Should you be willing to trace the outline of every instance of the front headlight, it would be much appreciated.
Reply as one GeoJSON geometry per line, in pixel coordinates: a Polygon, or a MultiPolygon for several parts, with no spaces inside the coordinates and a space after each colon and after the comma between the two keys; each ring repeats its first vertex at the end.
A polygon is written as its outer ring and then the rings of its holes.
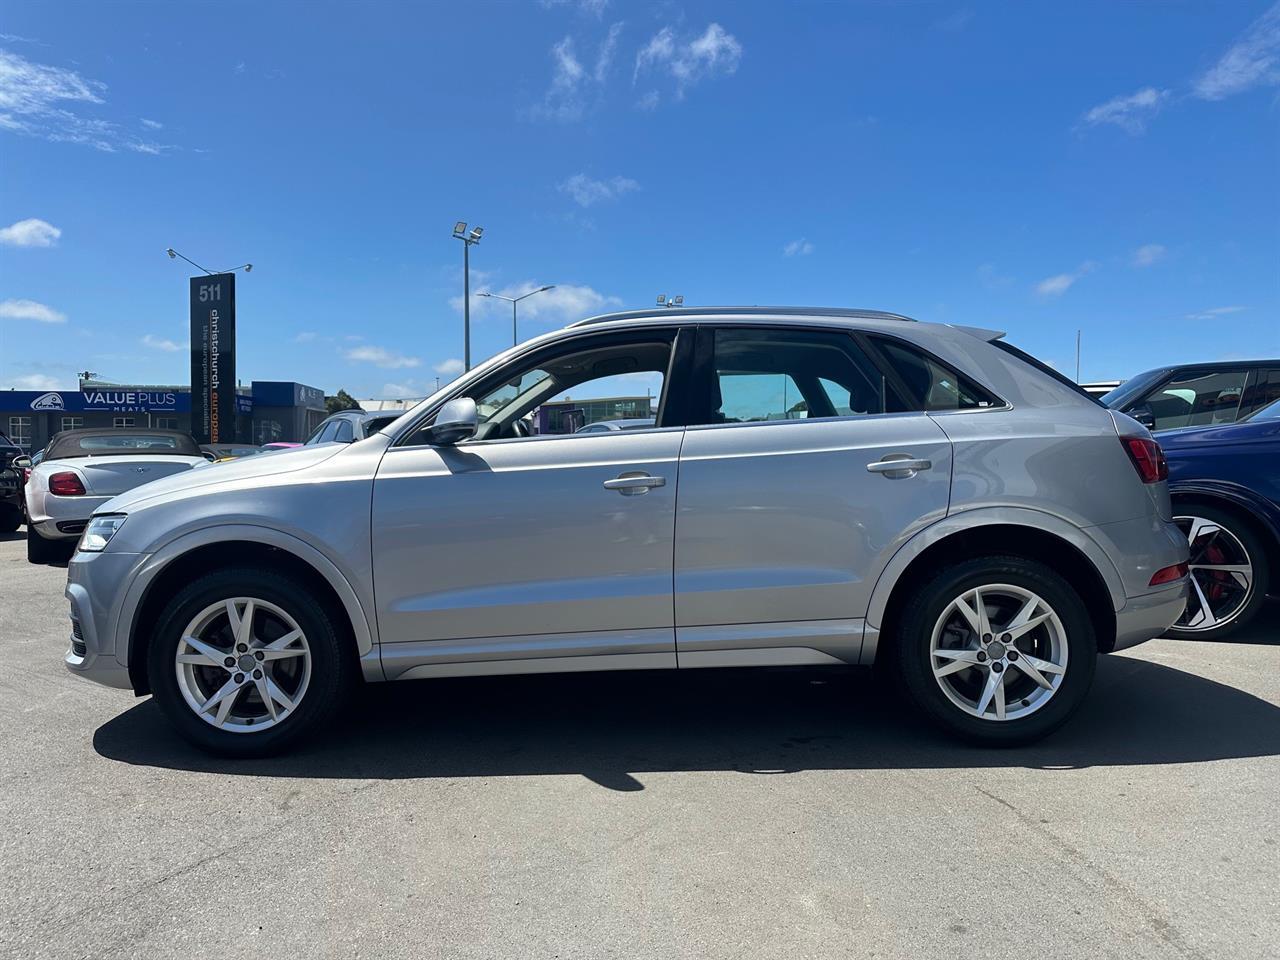
{"type": "Polygon", "coordinates": [[[96,516],[91,519],[82,536],[77,549],[83,552],[99,552],[104,549],[127,518],[124,514],[96,516]]]}

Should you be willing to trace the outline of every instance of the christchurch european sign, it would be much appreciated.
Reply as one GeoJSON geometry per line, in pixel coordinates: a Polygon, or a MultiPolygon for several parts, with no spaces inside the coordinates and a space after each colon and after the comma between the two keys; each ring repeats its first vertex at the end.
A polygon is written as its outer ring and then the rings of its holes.
{"type": "Polygon", "coordinates": [[[225,273],[190,278],[191,388],[191,432],[198,443],[226,442],[235,438],[236,393],[235,346],[235,274],[225,273]]]}

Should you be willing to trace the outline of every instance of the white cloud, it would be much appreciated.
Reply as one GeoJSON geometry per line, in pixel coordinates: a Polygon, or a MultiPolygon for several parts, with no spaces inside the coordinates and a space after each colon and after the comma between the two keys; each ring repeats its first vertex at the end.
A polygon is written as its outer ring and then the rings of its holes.
{"type": "Polygon", "coordinates": [[[1060,296],[1085,275],[1096,269],[1097,265],[1095,261],[1085,261],[1074,272],[1062,273],[1049,277],[1036,284],[1035,290],[1041,297],[1053,297],[1060,296]]]}
{"type": "Polygon", "coordinates": [[[619,22],[612,25],[598,48],[593,66],[589,71],[578,55],[574,36],[567,35],[553,45],[550,51],[553,63],[552,80],[542,102],[531,110],[532,116],[567,122],[580,119],[590,104],[598,99],[611,70],[623,24],[619,22]]]}
{"type": "Polygon", "coordinates": [[[382,390],[383,397],[391,399],[404,399],[413,397],[424,396],[422,392],[414,388],[413,381],[408,381],[404,383],[393,383],[389,382],[384,384],[382,390]]]}
{"type": "Polygon", "coordinates": [[[813,244],[805,239],[801,238],[790,242],[785,245],[783,249],[784,256],[789,257],[810,255],[815,249],[813,244]]]}
{"type": "Polygon", "coordinates": [[[547,9],[572,5],[576,6],[578,10],[585,14],[590,14],[600,18],[609,4],[609,0],[540,0],[540,5],[547,9]]]}
{"type": "Polygon", "coordinates": [[[347,360],[372,363],[380,367],[395,369],[421,366],[420,358],[408,356],[377,346],[368,345],[351,348],[342,353],[347,360]]]}
{"type": "Polygon", "coordinates": [[[163,145],[140,139],[125,131],[116,122],[83,114],[79,111],[104,106],[106,85],[98,81],[84,78],[76,71],[32,62],[17,54],[0,50],[0,129],[54,141],[84,144],[109,153],[124,149],[142,153],[156,154],[165,149],[163,145]]]}
{"type": "Polygon", "coordinates": [[[142,125],[150,129],[156,130],[163,129],[164,124],[155,120],[146,118],[141,118],[140,121],[142,125]]]}
{"type": "Polygon", "coordinates": [[[41,219],[31,218],[22,220],[0,230],[0,244],[21,247],[53,247],[63,231],[41,219]]]}
{"type": "Polygon", "coordinates": [[[1169,91],[1157,89],[1153,87],[1145,87],[1130,95],[1117,97],[1091,109],[1083,116],[1083,122],[1091,126],[1103,124],[1113,124],[1131,134],[1141,134],[1145,129],[1146,123],[1160,108],[1169,97],[1169,91]]]}
{"type": "Polygon", "coordinates": [[[1216,101],[1258,86],[1272,86],[1280,84],[1280,2],[1272,7],[1248,27],[1217,63],[1196,80],[1193,86],[1194,94],[1203,100],[1216,101]]]}
{"type": "Polygon", "coordinates": [[[1210,321],[1223,316],[1244,311],[1247,307],[1235,305],[1210,308],[1196,313],[1188,314],[1185,319],[1201,321],[1210,321]]]}
{"type": "Polygon", "coordinates": [[[141,343],[150,348],[166,352],[177,352],[183,349],[182,345],[170,339],[157,337],[151,334],[146,334],[141,339],[141,343]]]}
{"type": "Polygon", "coordinates": [[[598,202],[615,199],[627,193],[638,190],[640,186],[637,181],[626,177],[616,176],[606,180],[594,180],[581,172],[570,177],[559,185],[558,189],[570,195],[574,201],[584,208],[589,207],[598,202]]]}
{"type": "Polygon", "coordinates": [[[463,360],[456,358],[450,358],[434,365],[433,370],[442,376],[455,376],[464,372],[465,366],[463,360]]]}
{"type": "Polygon", "coordinates": [[[1148,267],[1160,261],[1166,256],[1167,250],[1165,246],[1153,243],[1141,246],[1134,251],[1132,258],[1133,265],[1137,267],[1148,267]]]}
{"type": "MultiPolygon", "coordinates": [[[[523,328],[524,321],[537,321],[554,325],[560,325],[621,306],[622,301],[617,297],[604,295],[586,285],[563,284],[521,301],[518,309],[519,321],[523,328]]],[[[522,296],[545,285],[531,280],[490,291],[486,288],[478,288],[472,294],[471,311],[472,317],[499,317],[510,321],[510,304],[504,301],[480,296],[481,292],[490,292],[512,298],[522,296]]],[[[451,307],[458,312],[462,312],[463,298],[459,296],[450,300],[451,307]]]]}
{"type": "Polygon", "coordinates": [[[306,343],[314,341],[317,337],[317,333],[313,331],[301,331],[294,338],[294,342],[301,343],[306,343]]]}
{"type": "Polygon", "coordinates": [[[61,381],[51,376],[43,374],[30,374],[17,377],[12,380],[12,386],[17,389],[30,390],[39,390],[44,391],[61,389],[61,381]]]}
{"type": "Polygon", "coordinates": [[[7,299],[0,303],[0,318],[16,320],[35,320],[43,323],[56,324],[66,322],[66,315],[44,304],[28,299],[7,299]]]}
{"type": "MultiPolygon", "coordinates": [[[[682,100],[686,91],[708,76],[719,74],[727,75],[735,72],[743,54],[742,44],[718,23],[712,22],[702,34],[691,39],[679,39],[672,27],[663,27],[637,54],[633,76],[633,85],[643,73],[667,73],[675,82],[675,97],[682,100]]],[[[642,97],[641,103],[646,110],[656,106],[658,94],[655,90],[642,97]]]]}

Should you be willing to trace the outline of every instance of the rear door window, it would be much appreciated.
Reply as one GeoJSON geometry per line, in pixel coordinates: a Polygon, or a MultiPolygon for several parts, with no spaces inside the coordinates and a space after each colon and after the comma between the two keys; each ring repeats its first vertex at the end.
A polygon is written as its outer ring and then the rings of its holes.
{"type": "Polygon", "coordinates": [[[354,433],[353,426],[350,420],[342,420],[338,422],[333,438],[336,442],[349,443],[354,440],[354,433]]]}
{"type": "Polygon", "coordinates": [[[810,419],[885,413],[885,379],[849,334],[836,331],[791,329],[707,327],[700,333],[710,350],[709,367],[703,371],[707,394],[698,423],[736,423],[810,419]]]}

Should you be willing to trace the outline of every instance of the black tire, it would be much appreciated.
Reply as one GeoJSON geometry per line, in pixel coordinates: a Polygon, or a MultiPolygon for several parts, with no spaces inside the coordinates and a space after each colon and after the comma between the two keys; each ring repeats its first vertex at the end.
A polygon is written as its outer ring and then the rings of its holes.
{"type": "Polygon", "coordinates": [[[1091,685],[1096,668],[1097,640],[1085,603],[1070,583],[1044,564],[1017,556],[979,557],[939,571],[916,590],[901,618],[892,660],[910,701],[933,722],[951,734],[978,744],[994,746],[1018,746],[1039,740],[1064,724],[1081,705],[1091,685]],[[1043,599],[1057,614],[1065,633],[1067,653],[1066,667],[1057,690],[1038,709],[1024,717],[1005,720],[975,716],[962,710],[947,697],[931,668],[930,643],[935,625],[951,602],[966,591],[989,584],[1006,584],[1031,591],[1043,599]]]}
{"type": "MultiPolygon", "coordinates": [[[[1224,624],[1207,629],[1194,630],[1172,627],[1166,632],[1170,638],[1209,641],[1221,639],[1244,628],[1257,614],[1264,605],[1271,582],[1271,575],[1267,545],[1256,526],[1235,512],[1212,505],[1195,502],[1174,503],[1174,517],[1195,516],[1215,523],[1235,537],[1246,552],[1253,569],[1251,593],[1243,606],[1224,624]]],[[[1196,562],[1196,557],[1191,557],[1192,564],[1196,562]]]]}
{"type": "Polygon", "coordinates": [[[356,668],[352,651],[343,648],[350,642],[347,631],[338,627],[342,614],[316,598],[314,589],[290,575],[266,568],[228,568],[205,575],[181,590],[162,611],[147,650],[147,670],[153,696],[170,722],[184,738],[207,752],[230,757],[256,757],[280,753],[322,729],[340,711],[355,680],[356,668]],[[218,728],[198,716],[182,694],[174,664],[181,632],[202,610],[219,601],[241,596],[264,600],[285,610],[303,631],[311,653],[311,675],[299,706],[276,725],[254,732],[234,732],[218,728]]]}
{"type": "MultiPolygon", "coordinates": [[[[37,564],[49,564],[66,558],[69,552],[67,544],[61,541],[48,540],[38,533],[32,526],[28,525],[26,538],[27,558],[30,563],[37,564]]],[[[72,549],[75,541],[71,541],[72,549]]]]}
{"type": "Polygon", "coordinates": [[[0,533],[11,533],[16,531],[22,523],[23,518],[21,512],[17,506],[6,505],[0,508],[0,533]]]}

